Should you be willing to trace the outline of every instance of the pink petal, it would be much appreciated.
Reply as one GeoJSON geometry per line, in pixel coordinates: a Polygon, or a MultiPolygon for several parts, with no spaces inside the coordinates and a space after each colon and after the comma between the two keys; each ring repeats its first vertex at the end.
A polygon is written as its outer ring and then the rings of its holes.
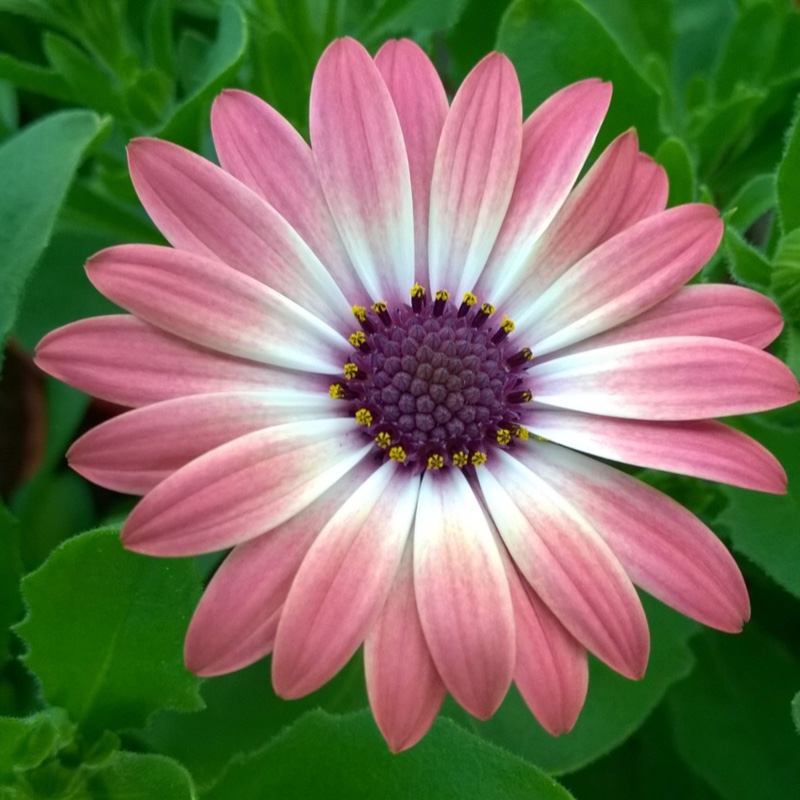
{"type": "Polygon", "coordinates": [[[496,451],[485,469],[477,470],[478,480],[490,513],[517,567],[536,593],[577,640],[614,669],[627,677],[641,678],[645,671],[649,650],[649,637],[645,615],[635,589],[612,552],[591,525],[556,492],[521,462],[504,451],[496,451]]]}
{"type": "Polygon", "coordinates": [[[151,324],[201,345],[232,355],[303,371],[337,373],[352,349],[346,339],[315,316],[260,282],[217,261],[170,248],[151,245],[122,245],[101,251],[87,262],[87,272],[92,283],[107,297],[151,324]]]}
{"type": "Polygon", "coordinates": [[[331,274],[349,302],[368,305],[369,299],[354,270],[330,212],[319,179],[311,150],[300,134],[275,110],[255,95],[239,90],[226,90],[216,98],[212,107],[211,124],[216,151],[223,168],[266,200],[295,230],[331,274]]]}
{"type": "Polygon", "coordinates": [[[303,419],[317,419],[335,415],[334,400],[320,392],[305,392],[289,389],[264,389],[258,392],[219,393],[181,397],[146,406],[113,418],[87,432],[74,443],[68,453],[70,467],[94,483],[123,493],[144,494],[171,474],[199,456],[227,442],[260,429],[303,419]]]}
{"type": "Polygon", "coordinates": [[[502,306],[530,267],[532,249],[567,197],[591,149],[610,102],[612,85],[593,79],[588,79],[569,86],[553,95],[531,114],[524,126],[521,157],[512,199],[501,230],[488,261],[485,277],[480,286],[481,297],[502,306]]]}
{"type": "Polygon", "coordinates": [[[434,166],[431,191],[429,269],[432,292],[447,288],[459,301],[462,295],[473,288],[485,264],[501,226],[511,198],[519,164],[522,139],[521,100],[519,84],[512,63],[500,53],[492,53],[484,58],[465,79],[457,93],[444,125],[434,166]]]}
{"type": "Polygon", "coordinates": [[[414,531],[414,578],[416,597],[423,631],[436,667],[446,687],[467,711],[483,720],[492,715],[505,695],[512,678],[516,651],[513,608],[501,558],[482,510],[463,474],[452,468],[441,474],[424,473],[414,531]]]}
{"type": "Polygon", "coordinates": [[[329,381],[321,376],[283,370],[210,351],[163,332],[131,316],[120,315],[84,319],[51,332],[38,344],[35,361],[44,371],[89,394],[126,406],[139,406],[187,395],[232,391],[256,391],[268,387],[326,392],[329,381]]]}
{"type": "Polygon", "coordinates": [[[445,688],[437,671],[424,636],[414,593],[412,543],[409,539],[394,583],[381,613],[367,635],[364,652],[367,691],[374,718],[391,751],[396,753],[411,747],[423,737],[434,721],[445,697],[445,688]]]}
{"type": "Polygon", "coordinates": [[[513,564],[508,563],[507,570],[514,605],[517,634],[517,654],[514,680],[524,700],[541,725],[552,735],[557,736],[573,729],[585,701],[588,687],[588,665],[587,652],[564,627],[519,574],[513,564]]]}
{"type": "Polygon", "coordinates": [[[610,238],[641,220],[664,210],[667,204],[669,187],[665,169],[644,154],[639,152],[635,169],[623,202],[619,207],[606,233],[606,238],[610,238]]]}
{"type": "Polygon", "coordinates": [[[560,356],[604,346],[647,339],[677,336],[707,336],[738,341],[753,347],[764,348],[776,338],[783,326],[780,310],[770,299],[759,293],[740,286],[717,284],[694,284],[681,288],[669,297],[620,326],[586,339],[560,351],[555,355],[560,356]]]}
{"type": "Polygon", "coordinates": [[[786,476],[779,462],[759,443],[742,433],[717,422],[706,420],[678,422],[655,422],[598,416],[567,411],[542,409],[530,411],[525,422],[537,435],[574,449],[612,460],[704,478],[756,490],[782,494],[786,492],[786,476]]]}
{"type": "Polygon", "coordinates": [[[432,63],[418,45],[407,39],[386,41],[375,56],[375,62],[388,88],[397,112],[407,151],[410,171],[414,216],[415,258],[417,279],[428,286],[428,226],[430,211],[430,195],[435,156],[448,109],[448,101],[441,81],[432,63]]]}
{"type": "Polygon", "coordinates": [[[400,124],[391,96],[377,68],[365,49],[353,39],[338,39],[328,46],[317,65],[311,88],[310,128],[312,144],[321,184],[333,216],[356,271],[372,299],[394,303],[404,301],[414,281],[414,220],[408,160],[400,124]]]}
{"type": "Polygon", "coordinates": [[[603,415],[630,418],[676,421],[734,415],[766,410],[790,404],[799,399],[797,382],[790,370],[775,357],[741,343],[707,337],[685,336],[624,343],[564,356],[533,366],[530,370],[530,387],[537,401],[549,405],[603,415]]]}
{"type": "Polygon", "coordinates": [[[135,507],[122,530],[123,543],[128,549],[152,555],[165,556],[193,555],[218,550],[241,543],[275,527],[307,507],[339,478],[361,461],[374,445],[354,428],[351,419],[321,419],[286,424],[254,432],[234,440],[194,460],[158,485],[135,507]]]}
{"type": "Polygon", "coordinates": [[[359,647],[383,605],[390,590],[411,530],[420,481],[390,460],[379,468],[348,497],[317,538],[302,563],[288,595],[278,628],[272,664],[272,682],[279,696],[292,699],[306,695],[330,680],[347,662],[359,647]]]}
{"type": "Polygon", "coordinates": [[[352,325],[348,303],[334,280],[299,236],[279,214],[256,194],[223,170],[197,155],[169,142],[152,139],[136,139],[128,147],[130,173],[139,198],[150,216],[173,246],[207,258],[217,259],[273,288],[332,325],[352,325]]]}
{"type": "Polygon", "coordinates": [[[574,452],[547,443],[536,443],[531,446],[518,448],[518,457],[580,513],[586,515],[637,585],[677,610],[709,626],[732,632],[738,631],[749,616],[749,605],[745,585],[735,562],[724,546],[704,524],[676,502],[652,488],[614,469],[574,452]]]}
{"type": "Polygon", "coordinates": [[[232,672],[248,665],[268,654],[272,650],[283,605],[300,564],[314,540],[342,503],[342,497],[348,497],[368,476],[372,469],[362,462],[306,508],[270,532],[237,546],[225,560],[208,585],[194,614],[186,636],[184,656],[187,667],[198,675],[209,676],[232,672]]]}
{"type": "Polygon", "coordinates": [[[715,208],[701,204],[681,206],[647,218],[597,247],[568,270],[528,307],[516,315],[517,328],[535,354],[545,354],[613,327],[639,314],[674,292],[696,273],[715,251],[723,234],[723,225],[715,208]]]}

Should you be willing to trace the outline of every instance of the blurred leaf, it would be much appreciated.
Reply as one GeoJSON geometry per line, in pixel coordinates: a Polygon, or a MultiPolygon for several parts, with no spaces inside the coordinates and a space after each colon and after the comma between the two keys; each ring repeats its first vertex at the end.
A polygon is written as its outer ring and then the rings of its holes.
{"type": "Polygon", "coordinates": [[[17,95],[15,87],[8,81],[0,79],[0,140],[5,138],[18,128],[19,120],[19,110],[17,100],[17,95]]]}
{"type": "Polygon", "coordinates": [[[447,36],[448,50],[453,62],[453,67],[450,71],[454,74],[457,84],[461,82],[468,72],[486,53],[494,48],[500,20],[511,0],[470,0],[456,26],[449,31],[447,36]]]}
{"type": "Polygon", "coordinates": [[[577,0],[514,0],[503,17],[498,35],[497,48],[507,54],[515,64],[522,86],[525,112],[529,113],[550,95],[567,84],[588,77],[599,77],[614,82],[614,97],[598,146],[608,143],[619,132],[631,126],[636,127],[644,150],[653,150],[662,138],[658,125],[659,101],[657,93],[636,70],[598,19],[577,0]]]}
{"type": "Polygon", "coordinates": [[[86,797],[107,800],[193,800],[196,796],[190,775],[182,765],[175,761],[162,755],[124,752],[117,752],[104,764],[98,768],[87,770],[86,781],[86,797]]]}
{"type": "Polygon", "coordinates": [[[733,637],[710,631],[695,641],[698,663],[693,673],[670,694],[669,701],[678,749],[685,760],[727,800],[785,800],[800,783],[800,753],[789,710],[789,704],[797,688],[798,664],[773,640],[761,633],[750,623],[741,635],[733,637]]]}
{"type": "Polygon", "coordinates": [[[217,37],[196,77],[196,89],[180,104],[166,123],[155,135],[188,146],[198,146],[199,134],[213,97],[231,82],[236,70],[245,53],[247,38],[246,21],[240,9],[236,6],[225,4],[221,10],[217,37]]]}
{"type": "Polygon", "coordinates": [[[640,681],[629,681],[595,660],[590,663],[590,687],[586,703],[575,727],[570,733],[554,738],[538,725],[514,688],[495,715],[485,723],[477,721],[448,699],[446,713],[482,737],[536,764],[551,775],[574,771],[605,754],[621,743],[639,727],[673,684],[689,673],[694,661],[687,641],[700,626],[649,597],[642,596],[651,631],[651,651],[646,676],[640,681]]]}
{"type": "Polygon", "coordinates": [[[780,241],[777,251],[775,255],[772,290],[787,322],[796,326],[800,326],[800,229],[794,229],[780,241]]]}
{"type": "Polygon", "coordinates": [[[298,800],[321,797],[331,800],[406,800],[410,798],[430,798],[460,800],[495,798],[529,800],[567,800],[571,796],[550,778],[522,760],[465,732],[449,720],[439,718],[422,742],[400,755],[391,755],[367,710],[338,718],[321,711],[310,711],[256,755],[234,760],[220,780],[202,796],[204,800],[228,800],[232,798],[298,800]]]}
{"type": "Polygon", "coordinates": [[[791,705],[792,717],[798,734],[800,734],[800,691],[795,695],[791,705]]]}
{"type": "Polygon", "coordinates": [[[4,342],[14,321],[24,284],[48,242],[55,219],[83,154],[105,127],[105,123],[97,116],[87,111],[67,111],[52,115],[31,125],[0,146],[0,173],[3,177],[0,187],[0,346],[4,342]]]}
{"type": "Polygon", "coordinates": [[[768,3],[760,2],[742,11],[730,32],[715,78],[716,95],[722,99],[730,97],[738,83],[757,87],[761,85],[771,66],[779,42],[782,29],[781,20],[775,8],[768,3]]]}
{"type": "Polygon", "coordinates": [[[800,597],[800,492],[800,431],[772,428],[750,416],[737,422],[737,426],[767,447],[780,461],[787,473],[790,491],[788,495],[778,496],[727,486],[721,487],[730,502],[719,518],[717,523],[729,533],[733,548],[757,564],[782,586],[797,597],[800,597]]]}
{"type": "Polygon", "coordinates": [[[794,119],[787,136],[786,147],[777,174],[777,188],[779,209],[783,230],[788,233],[796,228],[800,227],[800,101],[796,106],[794,119]]]}
{"type": "Polygon", "coordinates": [[[726,226],[723,242],[724,249],[732,277],[740,284],[763,292],[770,286],[771,278],[771,267],[769,261],[755,248],[743,239],[741,235],[732,227],[726,226]]]}
{"type": "Polygon", "coordinates": [[[775,175],[770,173],[757,176],[745,184],[730,201],[725,215],[728,223],[743,233],[761,217],[776,206],[776,188],[775,175]]]}
{"type": "Polygon", "coordinates": [[[191,771],[198,785],[207,785],[221,774],[227,762],[238,754],[248,754],[257,750],[307,711],[317,708],[336,713],[344,713],[365,708],[367,704],[362,657],[360,653],[326,685],[309,696],[288,702],[278,697],[272,688],[270,673],[271,664],[268,658],[234,674],[215,677],[204,681],[200,690],[206,707],[193,715],[165,710],[152,716],[147,727],[141,734],[148,748],[176,758],[191,771]]]}
{"type": "Polygon", "coordinates": [[[167,75],[173,74],[175,70],[175,61],[173,43],[173,28],[172,24],[173,8],[173,3],[156,0],[150,4],[145,33],[147,44],[147,51],[153,65],[167,75]]]}
{"type": "Polygon", "coordinates": [[[3,776],[10,777],[14,772],[32,769],[57,752],[72,741],[75,727],[69,720],[65,712],[58,708],[50,708],[26,718],[0,717],[0,798],[2,795],[3,776]]]}
{"type": "Polygon", "coordinates": [[[683,86],[696,77],[709,73],[717,62],[726,37],[736,17],[736,5],[734,0],[674,0],[674,12],[673,16],[676,34],[674,53],[674,68],[678,85],[683,86]]]}
{"type": "Polygon", "coordinates": [[[390,36],[412,32],[417,35],[449,29],[455,25],[466,7],[468,0],[438,0],[434,2],[427,0],[380,0],[373,14],[368,17],[357,34],[357,38],[375,40],[390,36]]]}
{"type": "Polygon", "coordinates": [[[106,731],[141,726],[152,712],[165,707],[190,711],[201,707],[197,680],[182,664],[182,639],[192,611],[199,596],[199,583],[193,562],[151,558],[123,551],[116,529],[101,529],[76,537],[56,549],[44,565],[23,580],[23,594],[29,614],[15,629],[29,647],[24,661],[41,679],[44,697],[53,705],[63,706],[89,737],[106,731]]]}
{"type": "Polygon", "coordinates": [[[696,195],[696,182],[695,169],[690,155],[684,143],[679,138],[671,137],[662,142],[655,154],[654,159],[665,168],[669,179],[669,196],[668,203],[669,207],[692,202],[696,195]]]}
{"type": "Polygon", "coordinates": [[[19,527],[17,522],[0,502],[0,667],[9,658],[8,641],[8,630],[12,623],[16,621],[22,612],[22,604],[20,592],[20,580],[22,576],[22,565],[19,544],[19,527]]]}

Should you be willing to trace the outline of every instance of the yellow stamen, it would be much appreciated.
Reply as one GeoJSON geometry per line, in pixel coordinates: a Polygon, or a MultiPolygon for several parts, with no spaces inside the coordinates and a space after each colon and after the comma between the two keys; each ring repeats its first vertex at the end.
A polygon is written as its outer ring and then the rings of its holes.
{"type": "Polygon", "coordinates": [[[515,328],[515,323],[504,314],[500,328],[507,333],[513,332],[515,328]]]}
{"type": "Polygon", "coordinates": [[[366,319],[366,308],[355,304],[352,308],[352,312],[356,318],[360,322],[364,322],[366,319]]]}
{"type": "Polygon", "coordinates": [[[362,425],[367,426],[371,425],[373,417],[370,411],[365,408],[361,408],[356,411],[355,416],[357,422],[362,425]]]}
{"type": "Polygon", "coordinates": [[[377,434],[375,441],[380,448],[385,450],[390,446],[391,442],[391,437],[389,433],[384,431],[377,434]]]}
{"type": "Polygon", "coordinates": [[[439,454],[433,454],[428,458],[427,465],[428,470],[437,470],[441,469],[444,465],[444,461],[443,457],[439,454]]]}
{"type": "Polygon", "coordinates": [[[425,296],[426,291],[424,287],[417,282],[413,286],[410,291],[412,298],[421,298],[425,296]]]}
{"type": "Polygon", "coordinates": [[[511,440],[511,431],[507,429],[502,428],[497,430],[496,435],[497,442],[501,445],[507,445],[511,440]]]}
{"type": "Polygon", "coordinates": [[[344,396],[344,389],[341,384],[335,383],[337,384],[332,384],[329,388],[329,392],[330,396],[334,399],[342,399],[344,396]]]}
{"type": "Polygon", "coordinates": [[[464,294],[462,301],[465,305],[470,307],[474,305],[478,302],[477,296],[470,292],[464,294]]]}
{"type": "Polygon", "coordinates": [[[406,458],[406,452],[402,447],[398,445],[391,448],[389,452],[389,457],[390,459],[400,463],[404,462],[406,458]]]}
{"type": "Polygon", "coordinates": [[[358,375],[359,369],[357,365],[353,363],[348,363],[344,365],[344,376],[348,379],[353,379],[358,375]]]}
{"type": "Polygon", "coordinates": [[[452,455],[452,461],[453,465],[457,467],[461,467],[466,466],[469,461],[469,458],[467,453],[463,451],[458,451],[452,455]]]}
{"type": "Polygon", "coordinates": [[[359,347],[366,342],[366,334],[362,331],[357,331],[349,336],[349,340],[351,344],[355,347],[359,347]]]}
{"type": "Polygon", "coordinates": [[[478,466],[484,464],[488,458],[487,454],[481,451],[475,451],[472,455],[470,460],[474,466],[478,466]]]}
{"type": "Polygon", "coordinates": [[[488,316],[495,312],[495,307],[489,303],[483,303],[480,308],[481,312],[488,316]]]}
{"type": "Polygon", "coordinates": [[[528,429],[522,426],[516,426],[513,431],[514,436],[518,438],[523,441],[529,440],[530,434],[528,429]]]}
{"type": "Polygon", "coordinates": [[[445,301],[449,299],[450,295],[449,291],[445,290],[440,290],[436,292],[435,297],[436,300],[445,301]]]}
{"type": "Polygon", "coordinates": [[[378,301],[371,306],[375,313],[379,314],[388,310],[388,306],[386,302],[382,301],[378,301]]]}

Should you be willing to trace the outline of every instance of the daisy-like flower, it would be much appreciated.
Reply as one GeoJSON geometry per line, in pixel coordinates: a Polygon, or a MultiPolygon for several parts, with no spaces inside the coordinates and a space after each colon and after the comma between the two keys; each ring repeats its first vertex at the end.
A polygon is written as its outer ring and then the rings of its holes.
{"type": "Polygon", "coordinates": [[[684,285],[714,253],[724,228],[715,209],[698,203],[665,210],[668,187],[664,171],[640,151],[633,130],[615,139],[576,184],[610,101],[611,87],[597,79],[575,83],[546,100],[523,124],[519,83],[507,57],[490,54],[469,75],[450,104],[428,57],[411,41],[390,41],[373,57],[347,38],[326,49],[313,76],[310,115],[311,149],[281,116],[250,93],[225,91],[212,108],[212,132],[221,168],[167,141],[134,140],[129,152],[133,183],[146,210],[172,246],[118,245],[95,255],[86,266],[92,283],[131,314],[87,319],[50,333],[38,347],[38,363],[53,376],[132,410],[90,431],[71,447],[70,463],[82,475],[113,490],[144,495],[122,530],[125,547],[154,556],[185,556],[233,548],[209,584],[189,628],[184,656],[190,669],[206,677],[239,669],[272,652],[272,678],[277,694],[290,699],[312,692],[336,674],[363,643],[368,694],[378,727],[396,752],[415,744],[431,725],[447,692],[477,718],[490,717],[514,681],[540,723],[555,735],[573,726],[587,691],[587,650],[628,678],[642,677],[650,650],[647,622],[634,585],[710,627],[737,632],[750,613],[746,589],[733,558],[708,528],[669,497],[589,456],[683,473],[768,492],[785,491],[782,467],[757,442],[711,418],[775,408],[798,399],[791,371],[763,350],[782,328],[777,307],[758,293],[729,285],[684,285]]]}

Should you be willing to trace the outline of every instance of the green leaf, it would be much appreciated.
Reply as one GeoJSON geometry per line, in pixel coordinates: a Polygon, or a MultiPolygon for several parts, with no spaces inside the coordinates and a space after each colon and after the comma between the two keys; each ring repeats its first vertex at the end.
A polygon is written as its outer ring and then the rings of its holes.
{"type": "Polygon", "coordinates": [[[677,36],[675,44],[675,73],[678,84],[682,86],[699,77],[704,73],[709,73],[717,62],[726,37],[735,19],[735,3],[730,0],[674,0],[674,17],[677,36]]]}
{"type": "Polygon", "coordinates": [[[44,565],[23,580],[23,594],[29,614],[15,629],[29,647],[24,661],[42,682],[44,696],[50,704],[64,707],[88,735],[142,725],[151,712],[164,707],[193,711],[201,706],[197,680],[182,664],[182,640],[192,611],[199,596],[199,583],[193,562],[155,559],[123,551],[117,531],[103,528],[72,539],[54,551],[44,565]]]}
{"type": "Polygon", "coordinates": [[[795,726],[797,733],[800,734],[800,691],[795,696],[792,702],[791,706],[792,716],[795,726]]]}
{"type": "Polygon", "coordinates": [[[58,72],[50,68],[24,62],[6,53],[0,53],[0,78],[8,81],[20,89],[70,103],[74,97],[68,84],[58,72]]]}
{"type": "Polygon", "coordinates": [[[768,289],[771,281],[771,265],[764,255],[746,241],[742,237],[734,228],[726,226],[723,243],[731,274],[734,279],[745,286],[761,291],[768,289]]]}
{"type": "Polygon", "coordinates": [[[22,604],[20,592],[20,581],[23,569],[20,555],[19,524],[0,502],[0,666],[9,659],[8,638],[8,629],[19,617],[22,611],[22,604]]]}
{"type": "Polygon", "coordinates": [[[2,777],[10,776],[15,772],[33,769],[72,741],[75,729],[63,709],[50,708],[26,718],[0,717],[0,788],[4,782],[2,777]]]}
{"type": "Polygon", "coordinates": [[[787,322],[796,326],[800,325],[800,229],[794,229],[781,240],[775,255],[773,273],[772,290],[787,322]]]}
{"type": "Polygon", "coordinates": [[[788,707],[797,688],[798,664],[776,641],[761,633],[751,623],[741,635],[733,637],[710,631],[696,640],[698,663],[691,676],[671,693],[669,705],[673,720],[678,750],[686,761],[726,800],[782,800],[792,795],[800,775],[800,752],[788,707]]]}
{"type": "Polygon", "coordinates": [[[776,183],[774,174],[770,173],[757,176],[745,184],[737,193],[728,204],[725,214],[728,224],[733,226],[741,232],[745,231],[761,217],[776,206],[776,183]]]}
{"type": "Polygon", "coordinates": [[[778,583],[800,599],[800,537],[797,532],[800,515],[800,431],[773,428],[751,417],[737,421],[737,426],[767,447],[781,462],[788,476],[790,493],[783,496],[771,495],[728,486],[721,487],[730,502],[718,518],[718,524],[729,533],[733,548],[760,566],[778,583]]]}
{"type": "Polygon", "coordinates": [[[193,800],[196,796],[191,777],[184,767],[177,762],[162,755],[124,752],[117,752],[103,765],[95,769],[87,770],[86,781],[87,798],[103,798],[103,800],[193,800]]]}
{"type": "Polygon", "coordinates": [[[217,38],[210,50],[197,78],[197,86],[189,96],[177,107],[168,121],[155,135],[188,146],[196,146],[199,142],[199,134],[212,100],[232,79],[235,72],[245,53],[247,41],[247,29],[245,17],[237,6],[226,4],[222,9],[220,17],[217,38]]]}
{"type": "Polygon", "coordinates": [[[482,723],[475,720],[449,700],[446,713],[483,737],[535,763],[551,775],[574,771],[608,752],[630,736],[643,722],[673,684],[689,673],[694,661],[687,641],[700,626],[648,597],[642,596],[651,631],[651,653],[646,675],[641,681],[629,681],[596,661],[591,662],[588,698],[575,727],[570,733],[554,738],[541,729],[516,691],[512,690],[502,706],[490,720],[482,723]]]}
{"type": "Polygon", "coordinates": [[[428,0],[381,0],[375,11],[366,21],[357,38],[375,40],[393,35],[412,32],[418,35],[449,29],[457,23],[467,4],[467,0],[439,0],[433,3],[428,0]]]}
{"type": "Polygon", "coordinates": [[[410,798],[436,798],[440,800],[483,800],[490,798],[537,800],[565,800],[571,796],[550,778],[526,762],[465,732],[449,720],[439,719],[424,739],[413,748],[398,755],[389,752],[367,710],[338,718],[321,711],[311,711],[256,755],[233,761],[219,782],[203,795],[204,800],[228,800],[232,798],[298,800],[320,797],[330,800],[406,800],[410,798]]]}
{"type": "Polygon", "coordinates": [[[800,227],[800,101],[798,101],[794,118],[788,133],[783,157],[777,171],[777,183],[778,203],[783,230],[788,233],[796,228],[800,227]]]}
{"type": "Polygon", "coordinates": [[[660,145],[654,156],[655,160],[665,168],[669,179],[669,195],[668,206],[674,206],[691,202],[695,199],[697,190],[695,168],[686,145],[679,139],[671,136],[660,145]]]}
{"type": "Polygon", "coordinates": [[[38,260],[48,241],[58,212],[77,168],[86,150],[106,126],[96,115],[86,111],[68,111],[55,114],[33,124],[0,146],[0,224],[0,346],[4,342],[13,324],[25,281],[38,260]]]}
{"type": "Polygon", "coordinates": [[[524,107],[527,114],[550,95],[567,84],[588,77],[599,77],[614,82],[614,97],[599,143],[606,143],[623,130],[632,126],[636,127],[644,150],[653,150],[662,138],[659,128],[659,96],[636,70],[598,19],[578,0],[513,0],[501,23],[496,47],[507,54],[515,64],[522,86],[524,107]]]}

